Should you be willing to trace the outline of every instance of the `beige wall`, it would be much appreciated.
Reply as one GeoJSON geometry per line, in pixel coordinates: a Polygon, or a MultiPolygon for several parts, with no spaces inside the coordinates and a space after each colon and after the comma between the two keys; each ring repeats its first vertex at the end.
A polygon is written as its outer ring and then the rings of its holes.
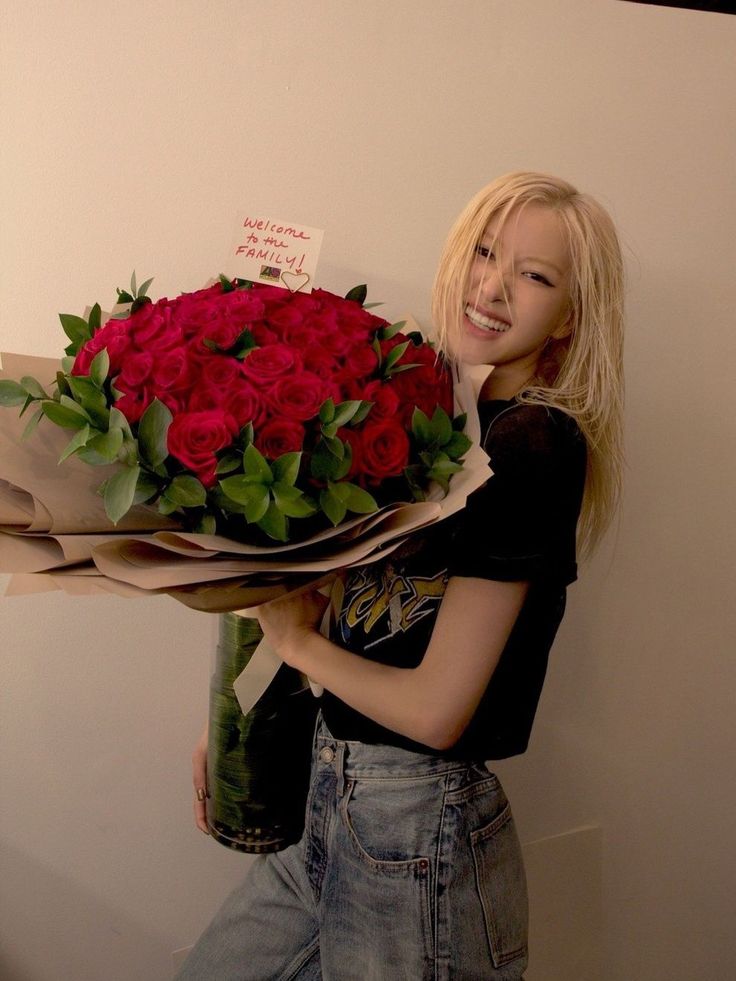
{"type": "MultiPolygon", "coordinates": [[[[154,296],[195,288],[219,269],[235,209],[256,207],[327,229],[318,280],[338,292],[365,280],[390,315],[409,309],[426,319],[429,284],[447,225],[470,194],[493,176],[515,167],[544,169],[564,175],[607,202],[620,226],[630,265],[626,500],[620,528],[571,592],[530,752],[501,767],[525,841],[549,838],[586,824],[601,827],[606,981],[721,981],[733,971],[734,793],[734,418],[734,67],[736,18],[605,0],[396,0],[257,3],[250,0],[43,3],[6,0],[1,9],[3,134],[0,348],[49,355],[61,348],[57,311],[78,311],[88,300],[108,303],[133,270],[155,277],[154,296]]],[[[205,711],[214,623],[169,601],[75,600],[49,595],[1,600],[2,683],[0,976],[11,981],[152,981],[170,976],[172,950],[190,944],[245,863],[191,828],[188,756],[205,711]]],[[[533,979],[564,977],[538,959],[533,979]]],[[[552,879],[537,894],[555,896],[552,879]]]]}

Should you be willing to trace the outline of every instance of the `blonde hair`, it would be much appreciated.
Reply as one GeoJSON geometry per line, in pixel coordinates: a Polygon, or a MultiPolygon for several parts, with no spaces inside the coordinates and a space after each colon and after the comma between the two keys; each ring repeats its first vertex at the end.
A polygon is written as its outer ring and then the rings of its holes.
{"type": "Polygon", "coordinates": [[[441,257],[433,291],[432,312],[440,348],[449,355],[452,340],[458,336],[476,251],[490,220],[497,220],[496,238],[512,210],[533,203],[548,207],[559,215],[571,257],[570,294],[571,306],[570,333],[547,344],[535,377],[516,398],[521,403],[556,407],[575,419],[588,447],[587,475],[578,535],[583,556],[592,553],[614,516],[620,500],[623,462],[622,433],[623,397],[623,260],[613,220],[598,202],[562,179],[534,172],[514,172],[501,177],[480,191],[467,205],[450,232],[441,257]]]}

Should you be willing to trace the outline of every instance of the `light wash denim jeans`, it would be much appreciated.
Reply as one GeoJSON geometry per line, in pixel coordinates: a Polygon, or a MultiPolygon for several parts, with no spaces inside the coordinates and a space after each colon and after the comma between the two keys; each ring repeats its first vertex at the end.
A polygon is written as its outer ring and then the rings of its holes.
{"type": "Polygon", "coordinates": [[[233,892],[190,953],[178,976],[178,981],[483,981],[520,981],[527,963],[527,894],[521,852],[509,805],[498,779],[481,763],[455,762],[387,746],[335,740],[320,720],[316,732],[306,830],[300,842],[278,853],[257,857],[242,885],[233,892]]]}

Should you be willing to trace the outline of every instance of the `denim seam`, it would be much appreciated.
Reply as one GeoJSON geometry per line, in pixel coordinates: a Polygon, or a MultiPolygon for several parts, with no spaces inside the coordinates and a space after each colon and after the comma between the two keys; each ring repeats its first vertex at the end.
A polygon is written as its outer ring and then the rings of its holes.
{"type": "Polygon", "coordinates": [[[319,949],[319,932],[317,932],[312,940],[297,956],[286,968],[279,981],[291,981],[296,978],[301,970],[312,958],[319,949]]]}

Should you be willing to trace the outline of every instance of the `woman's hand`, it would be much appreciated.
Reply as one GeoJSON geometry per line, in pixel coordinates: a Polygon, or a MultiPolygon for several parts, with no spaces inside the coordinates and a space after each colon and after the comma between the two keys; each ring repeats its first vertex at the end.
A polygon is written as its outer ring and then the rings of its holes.
{"type": "Polygon", "coordinates": [[[194,749],[192,756],[192,770],[194,793],[194,801],[193,805],[195,825],[206,834],[210,834],[206,820],[206,799],[209,795],[207,785],[207,759],[208,737],[208,725],[206,725],[194,749]]]}
{"type": "Polygon", "coordinates": [[[287,664],[291,663],[294,651],[298,649],[300,640],[306,634],[317,632],[326,608],[329,603],[329,598],[321,594],[316,587],[299,592],[290,593],[257,608],[257,615],[266,640],[287,664]]]}

